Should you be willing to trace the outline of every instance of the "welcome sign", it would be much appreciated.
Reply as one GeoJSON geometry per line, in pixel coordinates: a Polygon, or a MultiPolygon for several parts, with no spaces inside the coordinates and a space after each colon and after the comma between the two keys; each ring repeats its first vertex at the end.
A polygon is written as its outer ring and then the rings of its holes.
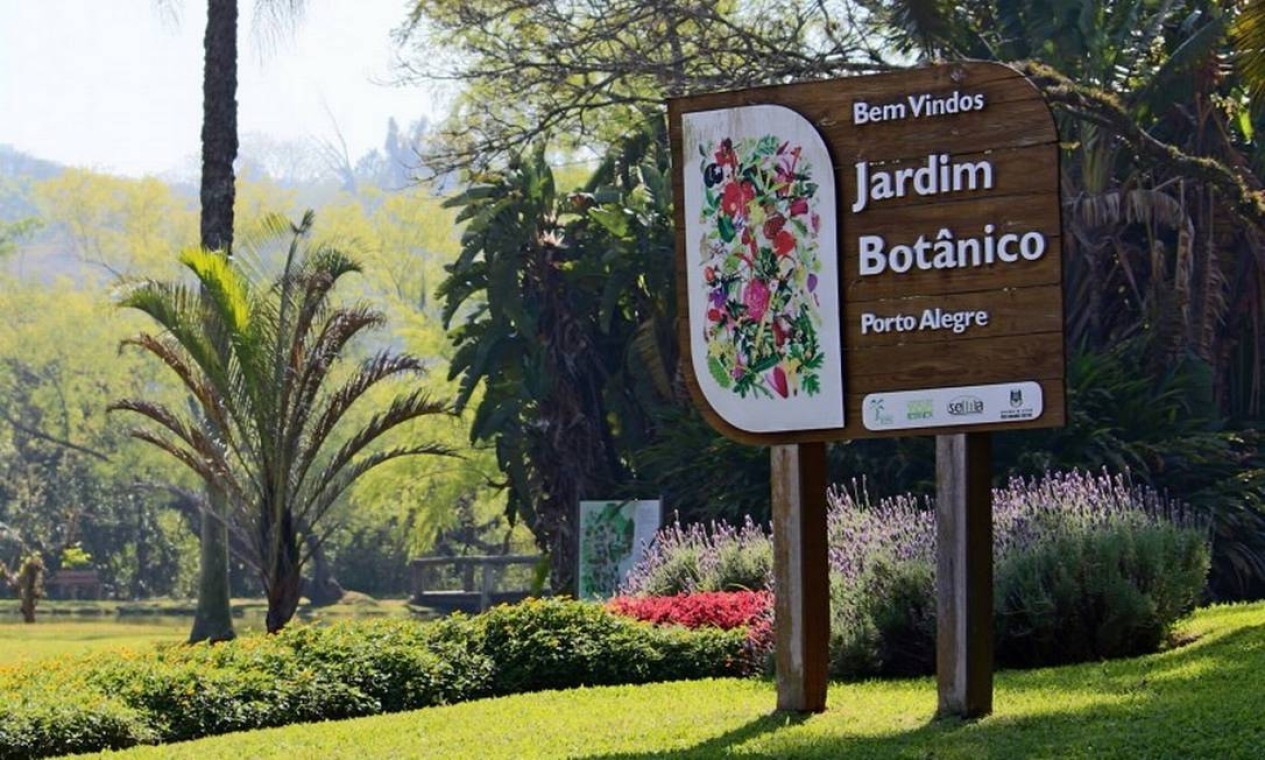
{"type": "Polygon", "coordinates": [[[681,339],[691,392],[709,422],[729,436],[752,443],[784,443],[918,433],[942,433],[1059,426],[1065,419],[1057,133],[1041,93],[1018,72],[998,64],[967,62],[896,73],[680,98],[668,102],[674,156],[681,339]]]}

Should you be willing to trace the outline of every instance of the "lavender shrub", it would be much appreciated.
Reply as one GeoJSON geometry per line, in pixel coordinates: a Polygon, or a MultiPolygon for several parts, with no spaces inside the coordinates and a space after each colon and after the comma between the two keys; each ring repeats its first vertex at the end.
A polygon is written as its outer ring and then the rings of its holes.
{"type": "MultiPolygon", "coordinates": [[[[1209,563],[1209,529],[1179,505],[1120,476],[1071,472],[1014,480],[993,493],[997,653],[1001,664],[1032,665],[1130,655],[1159,648],[1176,620],[1193,607],[1202,591],[1209,563]]],[[[935,513],[932,499],[903,496],[872,501],[861,482],[830,490],[827,522],[832,601],[832,665],[835,676],[902,675],[930,672],[934,666],[935,513]]],[[[722,523],[682,526],[678,521],[662,530],[621,589],[621,593],[660,595],[699,591],[772,588],[770,534],[749,519],[737,528],[722,523]]]]}
{"type": "Polygon", "coordinates": [[[1194,517],[1184,506],[1145,488],[1132,486],[1125,477],[1072,472],[1028,481],[1015,480],[994,495],[994,519],[996,527],[995,614],[998,662],[1005,665],[1034,666],[1136,655],[1157,650],[1169,638],[1173,624],[1195,606],[1205,585],[1210,562],[1210,532],[1207,523],[1194,517]]]}
{"type": "Polygon", "coordinates": [[[641,560],[631,571],[619,591],[619,595],[646,595],[661,596],[708,591],[751,590],[764,590],[772,588],[772,536],[748,517],[742,526],[735,528],[722,521],[682,526],[678,519],[658,532],[641,560]]]}

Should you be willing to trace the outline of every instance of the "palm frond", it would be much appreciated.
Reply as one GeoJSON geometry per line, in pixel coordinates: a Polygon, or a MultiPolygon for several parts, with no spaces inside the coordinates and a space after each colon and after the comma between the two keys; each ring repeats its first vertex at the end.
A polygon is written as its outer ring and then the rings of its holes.
{"type": "Polygon", "coordinates": [[[1236,59],[1236,63],[1247,87],[1254,109],[1260,110],[1265,107],[1265,0],[1251,0],[1240,12],[1234,22],[1232,28],[1236,59]]]}
{"type": "Polygon", "coordinates": [[[335,311],[326,318],[319,333],[313,342],[304,348],[302,362],[297,374],[296,390],[289,408],[310,412],[320,389],[328,378],[329,371],[348,343],[357,335],[366,330],[378,327],[385,323],[384,315],[364,304],[335,311]]]}
{"type": "Polygon", "coordinates": [[[365,361],[356,373],[339,388],[327,396],[320,408],[315,408],[310,402],[292,408],[292,413],[306,424],[296,425],[291,431],[296,443],[301,432],[306,429],[307,435],[299,461],[298,474],[301,480],[330,435],[347,412],[368,390],[387,378],[404,373],[419,373],[425,370],[421,360],[409,355],[397,355],[384,351],[365,361]]]}
{"type": "Polygon", "coordinates": [[[191,248],[180,255],[179,261],[195,275],[202,287],[201,296],[204,302],[213,306],[214,312],[231,338],[245,332],[249,323],[251,297],[248,280],[240,276],[228,257],[217,252],[191,248]]]}
{"type": "Polygon", "coordinates": [[[312,523],[318,522],[352,483],[369,471],[387,462],[404,457],[415,456],[436,456],[459,457],[458,453],[440,444],[422,444],[424,445],[406,446],[373,452],[340,469],[313,494],[311,499],[305,501],[299,515],[312,523]]]}
{"type": "MultiPolygon", "coordinates": [[[[367,424],[348,439],[333,456],[319,475],[311,488],[306,488],[307,467],[300,471],[304,474],[294,483],[296,492],[301,489],[312,494],[323,493],[329,485],[362,451],[395,428],[420,417],[438,414],[451,414],[450,408],[445,404],[434,401],[425,390],[418,390],[396,398],[387,410],[373,416],[367,424]]],[[[315,455],[318,450],[309,448],[309,455],[315,455]]]]}

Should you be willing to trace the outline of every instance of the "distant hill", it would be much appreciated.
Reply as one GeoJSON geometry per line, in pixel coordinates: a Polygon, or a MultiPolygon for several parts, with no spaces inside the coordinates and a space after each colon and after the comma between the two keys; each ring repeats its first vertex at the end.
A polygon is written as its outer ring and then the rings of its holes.
{"type": "Polygon", "coordinates": [[[60,164],[38,158],[22,152],[7,144],[0,144],[0,177],[25,178],[35,181],[56,177],[66,168],[60,164]]]}

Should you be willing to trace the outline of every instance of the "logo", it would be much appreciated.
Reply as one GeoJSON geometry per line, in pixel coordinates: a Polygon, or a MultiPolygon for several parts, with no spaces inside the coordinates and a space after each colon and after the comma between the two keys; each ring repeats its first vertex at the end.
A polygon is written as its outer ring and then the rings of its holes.
{"type": "Polygon", "coordinates": [[[894,422],[892,415],[886,412],[884,399],[880,397],[869,398],[868,405],[875,426],[881,426],[892,425],[894,422]]]}
{"type": "Polygon", "coordinates": [[[934,405],[932,399],[915,399],[906,402],[906,419],[910,421],[929,419],[934,415],[934,405]]]}
{"type": "Polygon", "coordinates": [[[984,403],[979,397],[963,395],[955,398],[948,402],[947,410],[950,415],[957,416],[970,416],[983,414],[984,408],[984,403]]]}
{"type": "Polygon", "coordinates": [[[1009,399],[1011,408],[1019,408],[1023,403],[1023,396],[1022,389],[1016,388],[1010,390],[1009,399]]]}

